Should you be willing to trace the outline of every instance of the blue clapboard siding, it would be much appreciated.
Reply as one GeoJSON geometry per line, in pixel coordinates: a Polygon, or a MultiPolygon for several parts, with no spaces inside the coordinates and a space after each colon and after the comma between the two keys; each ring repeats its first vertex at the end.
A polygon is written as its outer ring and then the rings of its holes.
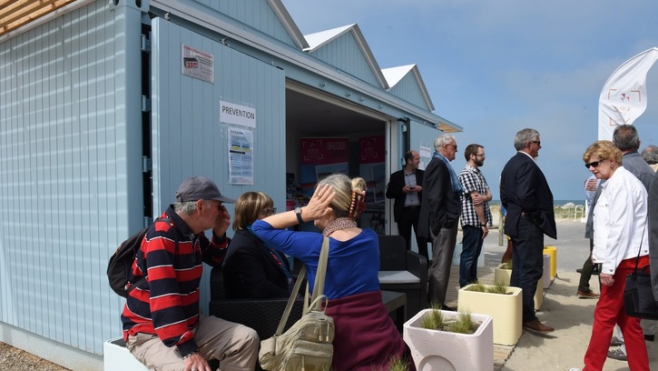
{"type": "Polygon", "coordinates": [[[140,62],[138,57],[131,66],[130,54],[135,52],[139,58],[139,39],[127,38],[132,24],[139,33],[140,11],[124,6],[110,10],[106,1],[98,1],[62,16],[2,43],[0,47],[0,207],[4,215],[0,225],[0,321],[84,351],[101,355],[103,340],[120,334],[119,312],[121,305],[118,297],[108,289],[105,271],[108,257],[133,228],[141,224],[143,203],[139,157],[129,158],[135,148],[141,153],[141,132],[139,118],[139,88],[136,99],[126,81],[139,79],[140,62]],[[136,105],[126,103],[134,99],[136,105]]]}
{"type": "MultiPolygon", "coordinates": [[[[254,59],[186,29],[160,19],[153,19],[153,82],[153,135],[154,215],[158,215],[173,201],[176,190],[183,179],[196,175],[206,176],[215,181],[223,194],[235,198],[247,191],[262,191],[271,196],[279,210],[285,210],[285,76],[283,71],[254,59]],[[254,185],[228,185],[229,172],[227,124],[219,122],[219,104],[220,100],[256,109],[256,127],[254,131],[254,185]],[[181,75],[181,49],[183,44],[213,55],[215,64],[215,84],[181,75]]],[[[208,296],[208,274],[210,270],[206,265],[202,287],[202,308],[207,308],[208,296]]],[[[233,205],[227,205],[232,216],[233,205]]]]}
{"type": "Polygon", "coordinates": [[[352,32],[346,32],[340,36],[318,49],[313,51],[312,55],[317,58],[326,62],[337,69],[341,70],[352,76],[356,77],[365,82],[377,87],[380,87],[376,77],[375,76],[363,53],[359,47],[352,32]]]}
{"type": "Polygon", "coordinates": [[[420,87],[417,81],[414,77],[413,71],[410,71],[394,86],[390,88],[389,93],[401,98],[425,110],[430,110],[430,108],[425,100],[420,87]]]}
{"type": "Polygon", "coordinates": [[[297,48],[297,46],[286,29],[270,6],[269,1],[257,0],[178,0],[183,4],[188,5],[201,10],[208,14],[221,18],[230,17],[239,22],[241,28],[248,26],[259,31],[264,35],[274,38],[290,46],[297,48]]]}

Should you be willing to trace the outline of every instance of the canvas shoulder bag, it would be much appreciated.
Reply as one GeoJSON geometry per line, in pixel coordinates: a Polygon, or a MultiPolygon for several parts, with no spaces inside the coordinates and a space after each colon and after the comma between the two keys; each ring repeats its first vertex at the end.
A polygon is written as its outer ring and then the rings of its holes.
{"type": "Polygon", "coordinates": [[[264,370],[273,371],[286,371],[309,370],[326,371],[331,370],[333,354],[334,323],[332,318],[326,315],[322,307],[323,301],[328,305],[328,300],[323,291],[327,264],[329,239],[324,236],[314,287],[314,291],[309,303],[309,295],[307,287],[302,318],[283,334],[283,330],[288,319],[292,307],[306,272],[306,266],[303,267],[292,291],[291,295],[276,332],[274,336],[261,342],[259,354],[259,363],[264,370]]]}

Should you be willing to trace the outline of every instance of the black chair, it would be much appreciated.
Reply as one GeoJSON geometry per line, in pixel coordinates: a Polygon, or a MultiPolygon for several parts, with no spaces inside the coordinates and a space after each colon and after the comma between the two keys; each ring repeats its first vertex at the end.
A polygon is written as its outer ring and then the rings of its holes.
{"type": "MultiPolygon", "coordinates": [[[[245,325],[255,330],[262,341],[274,335],[281,319],[289,298],[253,299],[225,299],[224,290],[223,274],[221,269],[212,268],[210,286],[211,290],[211,300],[209,304],[209,313],[225,320],[245,325]]],[[[303,298],[298,298],[294,304],[284,330],[286,330],[301,318],[303,310],[303,298]]]]}
{"type": "Polygon", "coordinates": [[[380,282],[380,289],[384,290],[402,292],[406,294],[407,308],[407,319],[412,317],[421,310],[427,307],[427,294],[428,272],[427,261],[425,257],[415,252],[406,250],[406,242],[403,237],[396,235],[379,235],[380,262],[380,270],[379,274],[380,282]]]}

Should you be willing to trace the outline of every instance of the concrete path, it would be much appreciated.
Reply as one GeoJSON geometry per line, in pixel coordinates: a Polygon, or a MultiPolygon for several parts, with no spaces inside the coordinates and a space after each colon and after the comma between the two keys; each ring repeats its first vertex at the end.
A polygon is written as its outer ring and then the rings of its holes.
{"type": "MultiPolygon", "coordinates": [[[[572,367],[582,367],[584,354],[589,342],[594,311],[597,300],[587,299],[579,299],[576,294],[580,275],[574,270],[580,267],[589,252],[589,241],[583,238],[584,224],[577,222],[558,222],[558,240],[546,239],[545,245],[557,246],[557,277],[545,294],[543,306],[537,314],[540,320],[555,328],[555,332],[542,336],[524,331],[515,347],[496,347],[495,369],[505,371],[550,370],[568,370],[572,367]]],[[[498,245],[498,232],[494,231],[486,238],[484,249],[485,265],[479,269],[479,279],[485,283],[493,282],[493,269],[499,262],[505,247],[498,245]]],[[[453,306],[457,306],[458,274],[458,267],[453,266],[447,304],[453,306]]],[[[658,341],[646,342],[649,356],[651,370],[658,370],[658,341]]],[[[608,358],[603,371],[615,371],[628,370],[628,363],[608,358]]],[[[593,275],[590,285],[594,291],[599,292],[598,279],[593,275]]],[[[459,235],[458,242],[462,241],[459,235]]]]}

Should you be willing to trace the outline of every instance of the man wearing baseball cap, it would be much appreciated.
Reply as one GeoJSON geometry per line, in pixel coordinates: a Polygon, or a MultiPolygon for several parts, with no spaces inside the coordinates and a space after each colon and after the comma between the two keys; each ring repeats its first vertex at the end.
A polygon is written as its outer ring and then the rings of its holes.
{"type": "Polygon", "coordinates": [[[122,314],[123,332],[127,347],[136,358],[151,369],[161,370],[212,371],[206,360],[213,359],[220,360],[220,370],[254,370],[258,355],[259,339],[257,333],[251,328],[212,316],[206,317],[201,314],[199,308],[199,284],[203,269],[203,262],[215,266],[220,266],[226,253],[229,241],[225,233],[230,224],[230,216],[222,203],[235,203],[233,199],[223,196],[214,182],[204,177],[199,176],[184,180],[176,193],[177,201],[166,210],[147,231],[132,268],[131,282],[136,288],[130,291],[122,314]],[[208,240],[203,232],[212,228],[212,239],[208,240]]]}

